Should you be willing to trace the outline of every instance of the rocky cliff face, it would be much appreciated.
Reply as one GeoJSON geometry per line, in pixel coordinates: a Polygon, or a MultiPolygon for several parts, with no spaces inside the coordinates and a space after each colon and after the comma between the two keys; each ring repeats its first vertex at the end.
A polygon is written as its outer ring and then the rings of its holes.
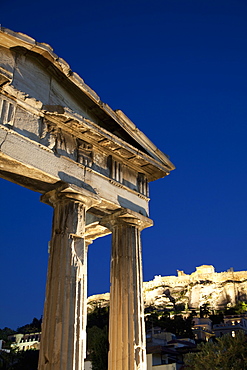
{"type": "MultiPolygon", "coordinates": [[[[172,310],[176,307],[182,309],[197,309],[204,304],[208,303],[211,309],[218,310],[226,307],[235,305],[239,301],[247,301],[247,271],[241,271],[237,272],[231,271],[216,273],[213,266],[209,265],[204,265],[196,268],[195,272],[190,275],[185,274],[183,271],[178,271],[178,276],[156,276],[152,281],[144,282],[144,302],[146,307],[151,306],[166,308],[172,310]]],[[[89,309],[99,303],[104,306],[109,304],[110,295],[107,293],[101,295],[93,296],[88,298],[88,305],[89,309]]]]}

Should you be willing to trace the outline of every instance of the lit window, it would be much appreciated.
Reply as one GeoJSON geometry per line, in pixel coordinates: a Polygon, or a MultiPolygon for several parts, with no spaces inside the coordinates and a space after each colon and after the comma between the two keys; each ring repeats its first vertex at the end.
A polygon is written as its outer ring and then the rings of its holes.
{"type": "Polygon", "coordinates": [[[232,337],[235,337],[235,331],[232,331],[232,337]]]}

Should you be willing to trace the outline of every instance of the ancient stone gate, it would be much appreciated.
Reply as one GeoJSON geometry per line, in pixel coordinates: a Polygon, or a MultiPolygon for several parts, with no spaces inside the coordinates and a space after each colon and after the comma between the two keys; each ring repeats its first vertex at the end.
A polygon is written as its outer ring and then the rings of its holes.
{"type": "Polygon", "coordinates": [[[134,370],[146,368],[144,319],[142,291],[142,267],[140,233],[142,229],[153,224],[148,217],[148,182],[167,176],[174,167],[167,157],[120,111],[114,111],[100,100],[99,96],[85,84],[79,76],[71,71],[69,65],[55,54],[49,45],[39,43],[25,35],[2,28],[0,32],[0,176],[42,194],[40,200],[54,207],[54,214],[50,252],[39,365],[39,370],[84,370],[86,335],[87,261],[87,246],[96,238],[112,233],[110,331],[109,370],[134,370]]]}

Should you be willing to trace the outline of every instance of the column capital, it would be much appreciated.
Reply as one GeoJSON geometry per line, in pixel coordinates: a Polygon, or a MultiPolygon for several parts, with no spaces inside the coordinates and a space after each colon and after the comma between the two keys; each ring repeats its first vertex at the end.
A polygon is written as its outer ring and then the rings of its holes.
{"type": "Polygon", "coordinates": [[[112,230],[114,226],[121,224],[126,224],[130,225],[135,226],[140,230],[142,230],[148,227],[153,226],[153,221],[149,218],[129,209],[125,209],[123,208],[119,210],[118,210],[111,214],[106,216],[101,219],[100,224],[106,227],[110,230],[112,230]]]}
{"type": "Polygon", "coordinates": [[[40,199],[43,203],[53,206],[57,203],[67,199],[68,200],[76,201],[84,204],[87,209],[88,209],[100,203],[101,201],[100,197],[95,193],[93,193],[85,188],[81,188],[77,186],[72,184],[64,183],[59,182],[58,186],[54,189],[42,195],[40,199]]]}

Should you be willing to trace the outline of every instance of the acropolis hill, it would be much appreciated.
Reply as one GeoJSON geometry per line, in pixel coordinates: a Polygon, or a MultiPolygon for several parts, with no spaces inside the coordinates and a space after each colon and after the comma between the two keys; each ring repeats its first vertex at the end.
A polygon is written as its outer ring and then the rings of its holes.
{"type": "MultiPolygon", "coordinates": [[[[208,303],[211,309],[217,310],[235,305],[237,301],[243,301],[247,300],[247,271],[238,271],[236,272],[231,269],[225,272],[216,273],[213,265],[204,265],[196,267],[196,271],[189,275],[178,269],[178,276],[155,276],[153,280],[144,283],[144,299],[145,307],[152,306],[172,309],[176,306],[182,308],[197,309],[205,303],[208,303]]],[[[88,309],[93,308],[95,304],[108,305],[110,296],[108,292],[104,294],[95,295],[88,298],[88,309]]]]}

